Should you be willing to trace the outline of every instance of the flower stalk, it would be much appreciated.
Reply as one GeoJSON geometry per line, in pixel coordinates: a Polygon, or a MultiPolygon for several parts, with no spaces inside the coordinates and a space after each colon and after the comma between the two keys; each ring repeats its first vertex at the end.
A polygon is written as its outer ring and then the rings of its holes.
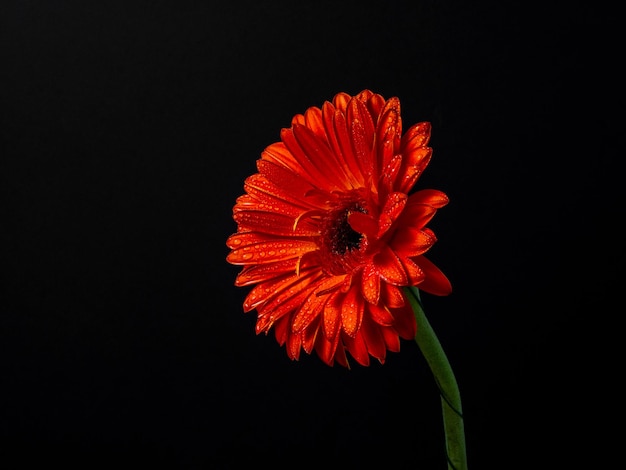
{"type": "Polygon", "coordinates": [[[415,316],[418,327],[415,340],[426,360],[433,374],[440,392],[442,407],[448,470],[467,470],[467,465],[464,426],[460,394],[457,382],[447,357],[438,339],[426,317],[423,309],[418,288],[411,286],[405,288],[415,316]]]}

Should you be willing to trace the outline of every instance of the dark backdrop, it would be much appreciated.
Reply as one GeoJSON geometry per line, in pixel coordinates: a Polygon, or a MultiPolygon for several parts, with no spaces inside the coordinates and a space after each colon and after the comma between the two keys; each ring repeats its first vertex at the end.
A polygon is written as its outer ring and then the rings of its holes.
{"type": "Polygon", "coordinates": [[[445,469],[440,405],[436,386],[415,344],[408,341],[382,365],[329,368],[313,355],[292,363],[272,336],[254,335],[255,314],[244,314],[241,305],[247,290],[232,285],[239,268],[227,264],[225,240],[236,229],[230,211],[263,148],[276,140],[293,115],[342,91],[354,94],[365,88],[401,100],[405,125],[424,120],[432,122],[434,157],[418,186],[444,190],[452,200],[431,223],[439,239],[430,256],[450,277],[455,292],[443,299],[424,294],[425,309],[452,363],[462,392],[470,469],[559,468],[612,455],[603,418],[611,419],[612,379],[601,370],[610,356],[604,353],[611,318],[620,310],[606,299],[622,286],[623,238],[613,223],[624,215],[616,162],[624,149],[613,117],[623,109],[610,86],[617,83],[617,16],[592,3],[578,9],[505,2],[161,2],[9,1],[0,5],[0,163],[2,300],[0,322],[0,459],[77,465],[81,468],[165,465],[170,468],[231,468],[242,465],[356,467],[384,462],[386,467],[445,469]]]}

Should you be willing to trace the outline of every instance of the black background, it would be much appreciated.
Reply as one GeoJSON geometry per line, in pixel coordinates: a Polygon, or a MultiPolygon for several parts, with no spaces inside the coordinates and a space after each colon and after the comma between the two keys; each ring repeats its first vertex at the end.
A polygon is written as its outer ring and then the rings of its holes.
{"type": "Polygon", "coordinates": [[[443,190],[452,200],[430,224],[440,238],[429,256],[450,277],[455,291],[446,298],[424,295],[425,310],[452,363],[462,393],[470,469],[560,468],[612,458],[615,451],[609,439],[615,391],[607,366],[612,319],[624,313],[608,299],[622,286],[623,237],[615,222],[624,217],[617,160],[625,151],[614,120],[624,109],[614,89],[619,61],[617,15],[595,3],[558,9],[542,3],[480,2],[146,2],[19,1],[0,5],[0,139],[2,308],[0,320],[0,460],[81,466],[166,466],[170,468],[229,468],[250,464],[283,468],[375,465],[445,469],[440,405],[437,389],[415,343],[407,342],[382,365],[329,368],[313,354],[293,363],[272,336],[254,335],[254,314],[244,314],[241,305],[247,290],[232,285],[239,268],[226,264],[226,238],[236,230],[230,211],[263,148],[276,140],[293,115],[345,91],[354,95],[365,88],[401,100],[405,128],[419,120],[432,122],[434,157],[418,185],[443,190]]]}

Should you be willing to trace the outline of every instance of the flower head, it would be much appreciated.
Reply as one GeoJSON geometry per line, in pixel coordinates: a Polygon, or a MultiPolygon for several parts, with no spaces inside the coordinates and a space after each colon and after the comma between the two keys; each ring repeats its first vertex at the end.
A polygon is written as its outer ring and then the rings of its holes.
{"type": "Polygon", "coordinates": [[[330,367],[336,362],[348,368],[347,351],[360,365],[369,366],[371,356],[384,363],[387,351],[399,352],[401,339],[414,339],[417,327],[412,308],[402,288],[410,285],[435,295],[448,295],[451,291],[450,281],[425,255],[436,240],[435,234],[426,226],[439,208],[447,204],[448,198],[442,191],[423,189],[410,193],[415,183],[430,161],[432,150],[428,145],[431,129],[429,122],[416,123],[403,134],[399,99],[394,97],[387,100],[368,89],[354,96],[339,93],[320,107],[312,107],[292,118],[291,127],[282,129],[279,141],[268,146],[257,161],[257,172],[244,181],[244,194],[237,199],[232,213],[238,231],[227,239],[229,263],[243,266],[235,281],[236,286],[253,286],[243,304],[244,312],[257,311],[256,333],[267,333],[273,328],[278,343],[285,346],[289,358],[298,361],[302,349],[309,354],[314,351],[330,367]]]}

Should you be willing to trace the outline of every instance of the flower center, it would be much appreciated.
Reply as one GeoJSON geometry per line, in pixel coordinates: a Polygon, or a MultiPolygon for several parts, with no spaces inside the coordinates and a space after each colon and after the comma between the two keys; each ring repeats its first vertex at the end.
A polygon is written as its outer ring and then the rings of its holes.
{"type": "Polygon", "coordinates": [[[362,234],[354,231],[348,222],[348,217],[351,212],[359,211],[364,213],[365,211],[357,202],[351,206],[340,211],[333,216],[328,228],[327,239],[329,243],[330,250],[333,254],[340,255],[345,255],[347,251],[359,250],[362,239],[362,234]]]}
{"type": "Polygon", "coordinates": [[[352,229],[348,221],[349,215],[355,212],[367,213],[366,205],[358,200],[344,201],[331,209],[323,219],[319,250],[320,264],[326,272],[332,275],[339,275],[349,273],[358,267],[363,261],[364,254],[367,248],[367,239],[361,234],[352,229]]]}

